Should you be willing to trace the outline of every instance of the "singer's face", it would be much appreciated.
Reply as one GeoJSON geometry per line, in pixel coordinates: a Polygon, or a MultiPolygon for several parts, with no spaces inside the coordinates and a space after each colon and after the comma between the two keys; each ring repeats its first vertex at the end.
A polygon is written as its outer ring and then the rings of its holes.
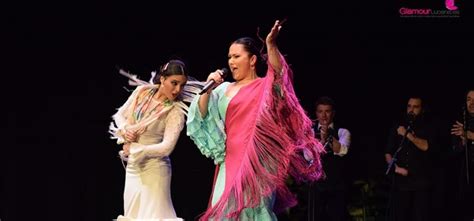
{"type": "Polygon", "coordinates": [[[232,73],[234,80],[238,81],[243,80],[247,78],[252,77],[252,73],[255,73],[256,56],[252,56],[247,52],[242,44],[232,44],[229,49],[228,57],[228,61],[229,67],[232,73]]]}
{"type": "Polygon", "coordinates": [[[466,100],[467,109],[468,113],[473,114],[474,114],[474,90],[470,90],[472,91],[469,91],[467,95],[466,100]]]}
{"type": "Polygon", "coordinates": [[[422,111],[422,103],[421,99],[417,98],[410,98],[407,105],[407,113],[408,113],[412,112],[415,116],[421,115],[420,114],[422,111]]]}
{"type": "Polygon", "coordinates": [[[334,113],[331,105],[319,104],[316,109],[316,115],[317,119],[321,125],[328,125],[332,123],[334,115],[334,113]]]}
{"type": "Polygon", "coordinates": [[[159,92],[164,94],[168,99],[169,100],[174,101],[180,94],[183,88],[187,81],[187,77],[184,75],[171,75],[167,77],[160,77],[161,87],[160,85],[159,92]]]}

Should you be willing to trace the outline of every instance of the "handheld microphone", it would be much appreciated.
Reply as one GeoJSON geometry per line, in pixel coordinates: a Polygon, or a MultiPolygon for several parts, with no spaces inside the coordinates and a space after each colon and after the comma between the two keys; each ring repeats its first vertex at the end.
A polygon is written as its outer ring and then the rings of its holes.
{"type": "MultiPolygon", "coordinates": [[[[323,147],[326,151],[327,153],[332,152],[332,145],[334,137],[333,132],[334,134],[334,129],[330,128],[327,129],[327,134],[326,141],[327,142],[323,143],[323,147]]],[[[319,136],[321,136],[321,134],[319,131],[319,136]]]]}
{"type": "Polygon", "coordinates": [[[466,118],[467,114],[466,115],[467,110],[466,105],[463,105],[463,131],[467,132],[465,131],[467,131],[467,116],[466,118]]]}
{"type": "Polygon", "coordinates": [[[408,114],[407,112],[407,129],[405,130],[409,131],[413,129],[413,124],[416,118],[416,116],[413,112],[409,112],[408,114]]]}
{"type": "Polygon", "coordinates": [[[329,134],[326,140],[326,142],[323,146],[327,153],[328,152],[332,152],[333,138],[332,134],[329,134]]]}
{"type": "MultiPolygon", "coordinates": [[[[209,89],[213,88],[216,83],[212,78],[210,81],[208,81],[202,89],[200,93],[198,94],[201,95],[207,92],[209,89]]],[[[222,78],[225,78],[229,72],[229,71],[227,68],[223,68],[219,71],[221,71],[221,74],[220,74],[222,78]]]]}
{"type": "Polygon", "coordinates": [[[408,123],[411,124],[413,123],[416,117],[414,113],[413,112],[409,112],[407,115],[408,123]]]}

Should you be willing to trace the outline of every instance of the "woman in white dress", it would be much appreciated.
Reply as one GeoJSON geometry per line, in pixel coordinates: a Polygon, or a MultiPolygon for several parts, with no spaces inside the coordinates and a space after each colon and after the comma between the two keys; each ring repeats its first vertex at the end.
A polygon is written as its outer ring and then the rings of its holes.
{"type": "Polygon", "coordinates": [[[153,76],[150,83],[138,80],[135,75],[130,75],[121,71],[124,75],[128,76],[137,87],[130,96],[126,102],[113,117],[114,121],[111,125],[110,130],[113,139],[117,139],[117,144],[123,144],[123,149],[120,153],[121,157],[127,162],[124,195],[124,215],[119,216],[117,220],[164,220],[168,221],[183,220],[176,216],[170,193],[171,171],[171,164],[169,156],[174,149],[185,122],[185,109],[187,109],[182,100],[191,95],[188,90],[182,94],[188,78],[183,61],[172,60],[162,66],[159,74],[153,76]]]}

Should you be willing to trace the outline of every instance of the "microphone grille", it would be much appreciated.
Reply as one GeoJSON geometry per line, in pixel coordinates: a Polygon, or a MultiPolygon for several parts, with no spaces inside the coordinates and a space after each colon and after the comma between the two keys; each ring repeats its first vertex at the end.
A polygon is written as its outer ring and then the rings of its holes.
{"type": "Polygon", "coordinates": [[[222,68],[221,71],[222,71],[222,75],[220,75],[224,78],[228,75],[230,71],[228,71],[230,70],[226,68],[222,68]]]}

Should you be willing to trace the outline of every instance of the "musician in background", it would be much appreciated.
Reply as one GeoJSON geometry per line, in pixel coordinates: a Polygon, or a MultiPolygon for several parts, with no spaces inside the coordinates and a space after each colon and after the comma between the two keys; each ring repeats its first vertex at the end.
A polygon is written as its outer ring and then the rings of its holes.
{"type": "Polygon", "coordinates": [[[348,129],[338,127],[333,121],[336,113],[335,102],[330,98],[325,96],[319,98],[315,104],[317,123],[314,128],[316,136],[325,147],[326,153],[322,158],[323,167],[326,177],[326,179],[320,181],[315,184],[312,189],[313,193],[309,203],[309,217],[314,216],[312,220],[318,220],[339,221],[348,219],[348,213],[346,207],[346,189],[344,161],[344,157],[348,152],[351,141],[351,135],[348,129]]]}
{"type": "Polygon", "coordinates": [[[390,220],[403,221],[422,221],[429,220],[430,200],[431,189],[433,184],[432,179],[434,162],[433,161],[433,154],[436,153],[437,147],[435,126],[430,118],[425,113],[425,105],[421,97],[417,96],[411,96],[408,100],[406,108],[406,118],[395,124],[391,129],[389,135],[388,143],[385,150],[385,159],[391,169],[392,185],[389,200],[389,206],[390,210],[389,214],[390,220]]]}
{"type": "Polygon", "coordinates": [[[454,159],[455,171],[453,171],[458,180],[456,181],[457,187],[456,196],[457,204],[455,204],[457,208],[455,215],[459,217],[460,220],[474,220],[474,88],[467,91],[466,96],[466,106],[464,107],[462,119],[455,122],[451,129],[451,133],[454,137],[452,146],[455,153],[454,159]]]}

